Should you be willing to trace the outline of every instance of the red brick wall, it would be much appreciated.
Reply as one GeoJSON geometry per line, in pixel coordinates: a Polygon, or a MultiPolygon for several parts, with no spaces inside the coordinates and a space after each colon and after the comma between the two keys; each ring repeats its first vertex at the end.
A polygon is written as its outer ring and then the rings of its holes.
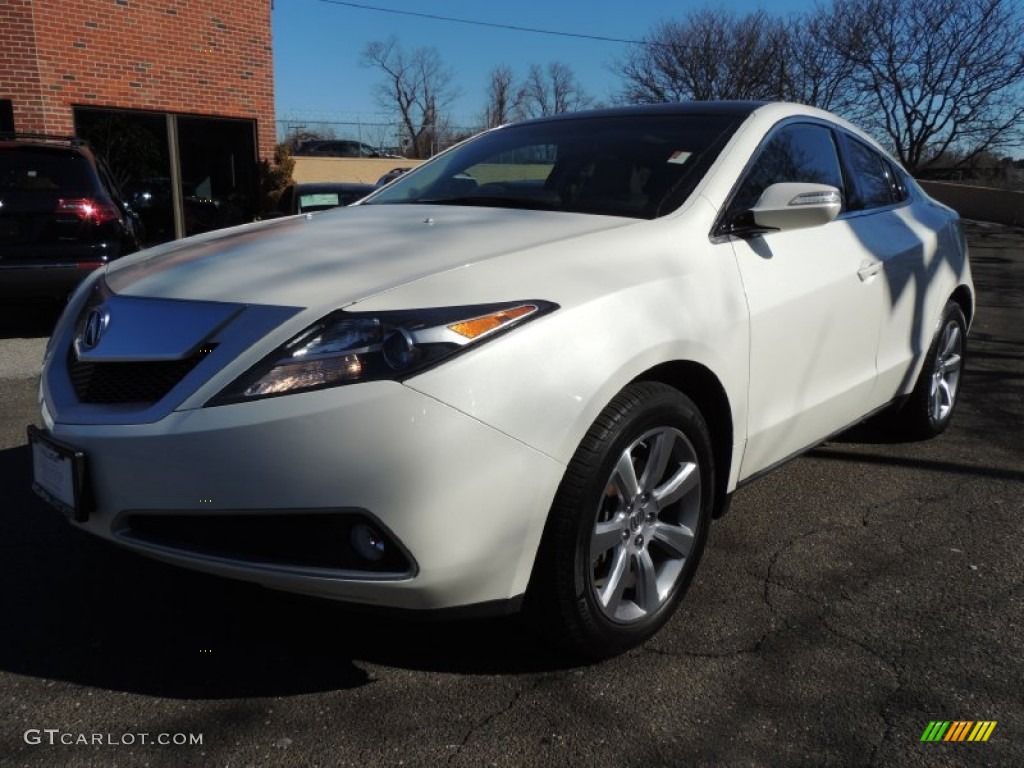
{"type": "Polygon", "coordinates": [[[13,99],[17,130],[69,134],[73,132],[72,106],[134,109],[256,119],[260,156],[272,159],[275,138],[270,0],[3,0],[0,4],[0,97],[13,99]]]}
{"type": "Polygon", "coordinates": [[[32,20],[32,0],[10,0],[0,3],[0,98],[12,99],[15,123],[19,130],[43,130],[43,104],[36,58],[35,38],[32,20]]]}

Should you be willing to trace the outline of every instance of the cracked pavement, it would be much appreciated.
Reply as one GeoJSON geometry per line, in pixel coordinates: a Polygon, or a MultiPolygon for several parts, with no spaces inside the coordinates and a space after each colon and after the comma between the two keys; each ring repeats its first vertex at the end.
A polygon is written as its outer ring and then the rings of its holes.
{"type": "Polygon", "coordinates": [[[367,615],[336,604],[279,594],[150,562],[79,535],[31,494],[24,425],[35,420],[33,354],[42,347],[47,320],[0,311],[0,723],[0,766],[537,766],[560,765],[928,766],[1019,765],[1024,751],[1024,278],[1024,229],[968,224],[979,301],[958,413],[948,434],[932,442],[897,443],[875,424],[857,427],[736,493],[730,514],[711,528],[708,550],[689,594],[671,624],[642,648],[604,663],[584,665],[544,649],[514,620],[433,622],[367,615]],[[23,736],[30,727],[88,734],[202,733],[202,746],[28,745],[23,736]],[[998,720],[989,743],[922,743],[918,740],[930,720],[998,720]]]}

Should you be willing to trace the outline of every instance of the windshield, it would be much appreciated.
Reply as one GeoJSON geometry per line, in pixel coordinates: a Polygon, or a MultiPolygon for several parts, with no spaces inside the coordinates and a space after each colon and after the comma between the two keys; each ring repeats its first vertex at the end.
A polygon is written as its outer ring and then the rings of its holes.
{"type": "Polygon", "coordinates": [[[565,211],[652,219],[674,210],[682,204],[740,120],[732,115],[637,115],[591,116],[514,125],[485,133],[438,156],[372,197],[366,204],[408,204],[471,205],[565,211]]]}

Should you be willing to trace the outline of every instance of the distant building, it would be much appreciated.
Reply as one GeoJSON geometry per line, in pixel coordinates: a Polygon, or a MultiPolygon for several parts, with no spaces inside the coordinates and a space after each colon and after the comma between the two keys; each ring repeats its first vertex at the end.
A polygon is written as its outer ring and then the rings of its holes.
{"type": "Polygon", "coordinates": [[[251,219],[258,211],[257,159],[272,159],[275,133],[270,1],[260,0],[2,0],[0,9],[0,131],[84,136],[107,159],[116,178],[141,209],[151,240],[160,240],[251,219]]]}

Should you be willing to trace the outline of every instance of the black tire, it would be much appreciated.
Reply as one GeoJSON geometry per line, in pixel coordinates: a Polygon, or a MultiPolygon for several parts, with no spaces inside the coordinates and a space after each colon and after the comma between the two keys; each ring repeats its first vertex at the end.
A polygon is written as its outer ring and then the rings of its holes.
{"type": "Polygon", "coordinates": [[[913,439],[926,439],[934,437],[945,431],[951,420],[957,403],[966,353],[967,324],[963,312],[957,303],[950,301],[944,308],[940,323],[928,351],[920,374],[911,395],[897,415],[900,431],[907,437],[913,439]]]}
{"type": "Polygon", "coordinates": [[[705,545],[714,503],[715,476],[711,438],[706,423],[693,402],[673,388],[653,381],[629,384],[605,408],[588,431],[568,467],[556,495],[533,572],[525,606],[527,616],[555,644],[592,658],[606,658],[638,645],[659,630],[672,615],[691,582],[705,545]]]}

